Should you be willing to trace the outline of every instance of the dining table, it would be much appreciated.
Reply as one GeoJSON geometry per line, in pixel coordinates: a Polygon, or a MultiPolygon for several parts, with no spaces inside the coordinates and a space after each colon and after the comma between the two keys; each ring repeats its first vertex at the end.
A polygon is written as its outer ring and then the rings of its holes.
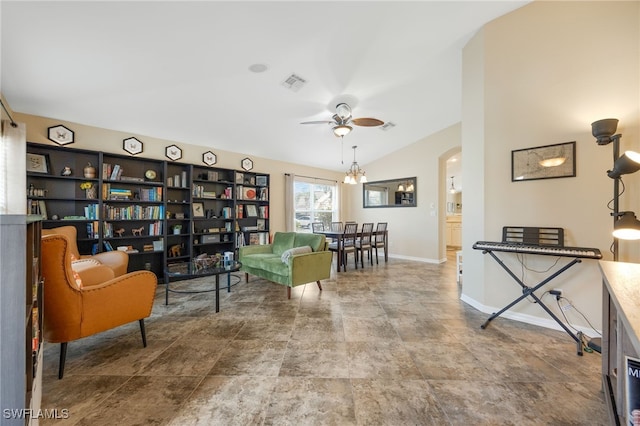
{"type": "MultiPolygon", "coordinates": [[[[338,241],[337,262],[337,272],[341,272],[341,264],[342,254],[340,248],[342,245],[340,243],[344,235],[343,231],[335,231],[329,230],[319,231],[319,230],[312,233],[325,235],[325,237],[338,241]]],[[[377,235],[383,235],[385,243],[384,246],[384,256],[385,262],[388,261],[388,245],[387,241],[388,235],[388,230],[381,231],[377,231],[374,229],[372,233],[372,244],[373,244],[377,235]]],[[[362,232],[359,230],[356,234],[356,238],[360,238],[362,236],[362,232]]]]}

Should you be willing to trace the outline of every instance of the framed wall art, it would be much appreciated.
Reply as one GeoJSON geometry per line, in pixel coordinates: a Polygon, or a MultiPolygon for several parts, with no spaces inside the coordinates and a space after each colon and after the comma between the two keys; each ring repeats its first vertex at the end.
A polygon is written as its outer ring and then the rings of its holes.
{"type": "Polygon", "coordinates": [[[171,160],[176,161],[182,158],[182,149],[180,148],[176,145],[170,145],[165,148],[165,156],[171,160]]]}
{"type": "Polygon", "coordinates": [[[143,143],[136,138],[135,137],[131,137],[123,140],[123,150],[127,152],[132,155],[135,155],[143,152],[143,143]]]}
{"type": "Polygon", "coordinates": [[[545,179],[572,177],[576,177],[576,141],[563,143],[529,148],[512,151],[512,182],[545,179]]]}
{"type": "Polygon", "coordinates": [[[63,146],[74,142],[74,132],[70,129],[62,125],[56,125],[48,128],[48,139],[59,145],[63,146]]]}
{"type": "Polygon", "coordinates": [[[193,203],[192,204],[192,210],[193,216],[194,218],[199,217],[197,218],[205,217],[204,203],[200,202],[195,202],[193,203]]]}
{"type": "Polygon", "coordinates": [[[217,161],[217,155],[210,151],[206,151],[208,152],[203,153],[202,162],[209,166],[213,166],[217,161]]]}
{"type": "Polygon", "coordinates": [[[26,171],[28,172],[48,174],[50,173],[50,165],[49,158],[48,154],[43,154],[27,153],[26,164],[26,171]]]}

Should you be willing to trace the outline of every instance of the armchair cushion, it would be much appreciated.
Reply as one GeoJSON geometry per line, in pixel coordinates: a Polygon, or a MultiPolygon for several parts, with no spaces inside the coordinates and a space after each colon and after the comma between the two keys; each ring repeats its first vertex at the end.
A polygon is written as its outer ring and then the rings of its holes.
{"type": "Polygon", "coordinates": [[[309,253],[313,252],[312,248],[309,246],[303,246],[299,247],[295,247],[287,250],[282,253],[281,259],[282,263],[284,263],[288,265],[290,262],[290,258],[292,255],[305,253],[309,253]]]}
{"type": "Polygon", "coordinates": [[[294,247],[295,233],[291,232],[286,233],[276,233],[273,240],[272,249],[272,253],[280,256],[287,250],[294,247]]]}
{"type": "Polygon", "coordinates": [[[75,263],[84,260],[91,260],[108,267],[112,269],[116,277],[127,273],[128,263],[129,258],[127,253],[120,251],[111,251],[95,254],[97,255],[80,255],[77,246],[77,230],[75,226],[64,226],[55,228],[42,230],[42,235],[64,235],[68,240],[68,248],[69,252],[73,258],[73,268],[79,270],[75,263]]]}

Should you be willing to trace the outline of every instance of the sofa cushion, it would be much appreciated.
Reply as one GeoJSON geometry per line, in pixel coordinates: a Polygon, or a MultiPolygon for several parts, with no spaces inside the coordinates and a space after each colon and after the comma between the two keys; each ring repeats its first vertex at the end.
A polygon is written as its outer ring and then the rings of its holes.
{"type": "Polygon", "coordinates": [[[256,254],[247,255],[242,257],[241,261],[243,265],[248,267],[261,269],[264,262],[270,259],[276,259],[280,262],[280,256],[272,253],[258,253],[256,254]]]}
{"type": "Polygon", "coordinates": [[[295,233],[293,232],[276,232],[273,239],[272,250],[273,254],[280,256],[287,250],[294,247],[295,233]]]}
{"type": "Polygon", "coordinates": [[[316,252],[324,249],[325,236],[321,234],[305,233],[296,233],[294,242],[292,247],[310,246],[314,252],[316,252]]]}
{"type": "Polygon", "coordinates": [[[312,248],[309,246],[302,246],[300,247],[294,247],[285,251],[282,255],[281,258],[282,263],[284,263],[288,265],[290,260],[291,256],[298,254],[309,253],[313,252],[312,248]]]}

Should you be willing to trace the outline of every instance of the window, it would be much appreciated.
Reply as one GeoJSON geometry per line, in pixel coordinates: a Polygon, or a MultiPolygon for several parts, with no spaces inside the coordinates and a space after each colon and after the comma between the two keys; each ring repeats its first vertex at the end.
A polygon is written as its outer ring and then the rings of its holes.
{"type": "Polygon", "coordinates": [[[332,221],[338,221],[338,211],[337,182],[304,178],[296,176],[294,182],[294,228],[296,232],[312,232],[312,228],[311,224],[315,222],[322,222],[327,228],[332,221]]]}

